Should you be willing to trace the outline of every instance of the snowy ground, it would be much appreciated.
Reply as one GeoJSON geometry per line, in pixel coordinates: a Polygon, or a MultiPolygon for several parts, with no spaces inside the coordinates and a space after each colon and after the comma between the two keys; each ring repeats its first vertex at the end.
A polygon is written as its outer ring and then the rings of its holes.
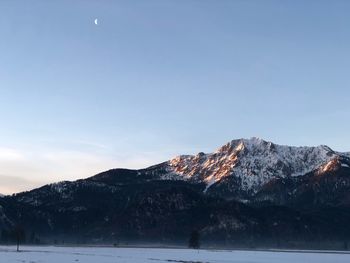
{"type": "Polygon", "coordinates": [[[197,263],[206,263],[210,262],[219,263],[233,262],[242,263],[292,263],[296,262],[319,263],[341,263],[350,262],[350,254],[338,253],[296,252],[248,251],[236,251],[204,250],[174,249],[146,248],[119,248],[97,247],[23,247],[21,252],[16,252],[14,247],[0,246],[0,263],[7,263],[17,262],[24,263],[68,263],[72,262],[97,263],[111,263],[126,262],[139,263],[147,262],[160,263],[164,262],[197,263]]]}

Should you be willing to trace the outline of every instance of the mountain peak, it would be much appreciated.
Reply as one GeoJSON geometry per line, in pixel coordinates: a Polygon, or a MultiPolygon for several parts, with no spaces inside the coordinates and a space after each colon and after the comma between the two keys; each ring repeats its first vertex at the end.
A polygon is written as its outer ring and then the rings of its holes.
{"type": "Polygon", "coordinates": [[[214,153],[191,155],[187,155],[179,156],[169,161],[169,172],[185,180],[189,180],[202,181],[206,183],[208,188],[225,178],[233,178],[241,183],[242,189],[255,191],[267,182],[274,178],[281,178],[304,175],[319,168],[339,155],[327,146],[323,145],[315,147],[301,147],[280,145],[255,137],[248,139],[243,138],[230,141],[216,150],[214,153]]]}
{"type": "Polygon", "coordinates": [[[267,145],[272,144],[272,142],[268,142],[260,138],[256,137],[252,137],[249,139],[242,138],[240,139],[236,139],[229,142],[219,148],[214,152],[217,153],[221,153],[233,151],[234,149],[238,150],[242,150],[246,148],[250,149],[248,148],[256,147],[260,145],[267,145]]]}

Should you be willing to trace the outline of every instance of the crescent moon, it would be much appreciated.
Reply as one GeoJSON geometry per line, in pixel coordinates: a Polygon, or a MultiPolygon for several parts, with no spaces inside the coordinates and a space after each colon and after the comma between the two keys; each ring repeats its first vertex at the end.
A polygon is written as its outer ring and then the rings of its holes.
{"type": "Polygon", "coordinates": [[[98,25],[98,19],[95,19],[94,21],[95,25],[98,25]]]}

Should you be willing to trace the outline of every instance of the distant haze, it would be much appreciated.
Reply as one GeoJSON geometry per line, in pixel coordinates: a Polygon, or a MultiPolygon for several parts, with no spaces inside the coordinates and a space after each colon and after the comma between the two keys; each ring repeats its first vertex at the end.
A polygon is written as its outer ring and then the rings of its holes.
{"type": "Polygon", "coordinates": [[[201,151],[210,152],[231,139],[256,136],[281,144],[310,146],[325,144],[336,150],[349,152],[350,108],[350,30],[350,1],[200,1],[95,1],[89,0],[67,1],[23,1],[0,1],[0,121],[0,193],[12,193],[50,182],[86,177],[113,167],[140,168],[167,160],[178,154],[191,154],[201,151]],[[99,21],[98,26],[93,23],[97,17],[99,21]]]}

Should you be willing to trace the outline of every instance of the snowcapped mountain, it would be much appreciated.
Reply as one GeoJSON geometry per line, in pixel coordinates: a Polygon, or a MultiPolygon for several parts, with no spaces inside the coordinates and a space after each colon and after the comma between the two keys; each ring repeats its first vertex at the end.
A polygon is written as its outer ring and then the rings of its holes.
{"type": "Polygon", "coordinates": [[[191,229],[201,229],[201,234],[209,240],[215,238],[228,240],[242,237],[249,241],[264,238],[275,240],[277,231],[283,239],[287,236],[293,239],[323,237],[343,240],[344,234],[350,237],[350,229],[347,225],[350,219],[350,153],[339,153],[323,145],[315,147],[296,147],[279,145],[256,138],[232,140],[212,153],[199,153],[195,155],[181,155],[165,162],[141,170],[112,169],[88,178],[71,182],[67,181],[51,184],[26,192],[0,198],[0,230],[9,231],[18,221],[27,229],[47,240],[57,239],[57,235],[63,240],[85,240],[102,242],[108,240],[113,242],[118,238],[141,240],[187,240],[187,236],[191,229]]]}
{"type": "Polygon", "coordinates": [[[342,161],[344,167],[349,159],[348,154],[337,153],[328,147],[323,145],[315,147],[295,147],[278,145],[258,138],[245,139],[233,140],[219,148],[213,153],[206,154],[201,152],[196,155],[181,155],[169,161],[167,171],[169,172],[163,177],[167,179],[171,178],[192,181],[201,181],[207,183],[206,191],[213,185],[217,184],[226,179],[232,178],[239,182],[241,190],[256,193],[261,187],[272,179],[302,176],[315,170],[320,169],[324,172],[330,169],[332,163],[336,160],[342,161]]]}

